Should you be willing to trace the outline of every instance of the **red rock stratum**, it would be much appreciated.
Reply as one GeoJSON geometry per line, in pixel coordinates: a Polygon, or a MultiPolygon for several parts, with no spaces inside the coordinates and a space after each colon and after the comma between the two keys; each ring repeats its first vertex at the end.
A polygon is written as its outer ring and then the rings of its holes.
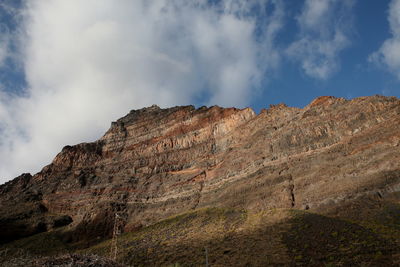
{"type": "Polygon", "coordinates": [[[125,231],[132,231],[174,215],[204,207],[223,207],[256,211],[278,208],[308,209],[312,211],[335,209],[363,196],[382,198],[400,190],[400,100],[394,97],[372,96],[349,100],[331,97],[320,97],[303,109],[288,107],[283,104],[275,105],[256,114],[252,109],[221,108],[217,106],[196,108],[188,106],[161,109],[156,106],[132,111],[112,124],[110,128],[99,141],[64,147],[51,163],[35,175],[24,174],[5,184],[0,186],[0,240],[4,242],[67,225],[73,235],[69,238],[93,240],[98,237],[109,236],[115,212],[123,212],[126,216],[125,231]]]}

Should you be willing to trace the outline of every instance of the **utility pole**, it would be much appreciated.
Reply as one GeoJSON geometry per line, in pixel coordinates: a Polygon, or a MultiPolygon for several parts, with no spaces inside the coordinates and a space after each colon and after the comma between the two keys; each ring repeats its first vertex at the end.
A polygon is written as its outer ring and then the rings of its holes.
{"type": "Polygon", "coordinates": [[[208,261],[208,251],[206,246],[205,248],[205,253],[206,261],[206,265],[204,266],[208,267],[209,266],[208,261]]]}
{"type": "Polygon", "coordinates": [[[110,258],[116,261],[118,253],[118,237],[121,233],[121,229],[123,221],[121,215],[117,213],[115,213],[114,223],[112,240],[111,243],[110,258]]]}

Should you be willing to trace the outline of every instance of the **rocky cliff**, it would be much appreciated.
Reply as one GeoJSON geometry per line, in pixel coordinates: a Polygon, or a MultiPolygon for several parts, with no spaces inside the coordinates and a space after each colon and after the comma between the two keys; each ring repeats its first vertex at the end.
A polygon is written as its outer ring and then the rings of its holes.
{"type": "Polygon", "coordinates": [[[96,142],[64,147],[51,163],[35,175],[24,174],[7,183],[0,186],[0,240],[4,242],[67,225],[69,232],[68,241],[93,240],[109,236],[112,228],[115,213],[119,212],[125,216],[124,231],[134,231],[170,216],[205,207],[219,207],[257,211],[279,208],[340,212],[340,208],[353,201],[366,196],[380,200],[395,195],[400,191],[400,100],[394,97],[372,96],[349,100],[331,97],[319,97],[303,109],[288,107],[283,104],[275,105],[256,114],[253,110],[231,108],[186,106],[162,109],[156,106],[135,110],[113,123],[103,137],[96,142]]]}

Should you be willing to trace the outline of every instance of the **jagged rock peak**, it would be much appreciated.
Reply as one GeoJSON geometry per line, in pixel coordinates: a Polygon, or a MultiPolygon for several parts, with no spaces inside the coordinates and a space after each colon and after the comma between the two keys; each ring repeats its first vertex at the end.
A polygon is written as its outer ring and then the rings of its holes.
{"type": "Polygon", "coordinates": [[[116,128],[123,129],[123,128],[136,123],[140,120],[151,120],[158,119],[161,117],[166,117],[174,113],[178,113],[179,112],[193,115],[206,112],[216,113],[220,112],[229,111],[239,112],[245,110],[251,113],[255,112],[250,108],[239,109],[235,108],[226,108],[220,107],[216,105],[208,107],[206,106],[202,106],[196,109],[194,105],[181,106],[177,106],[169,108],[161,108],[157,105],[152,105],[152,106],[130,111],[128,114],[114,122],[112,122],[110,130],[116,128]]]}
{"type": "Polygon", "coordinates": [[[312,101],[306,108],[309,107],[309,108],[319,106],[326,106],[330,105],[334,103],[338,103],[340,102],[347,101],[343,98],[337,98],[333,96],[320,96],[312,101]]]}

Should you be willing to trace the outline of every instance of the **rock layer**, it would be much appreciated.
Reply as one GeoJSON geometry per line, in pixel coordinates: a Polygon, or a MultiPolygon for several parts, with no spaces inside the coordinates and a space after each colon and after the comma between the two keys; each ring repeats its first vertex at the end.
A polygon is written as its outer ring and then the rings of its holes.
{"type": "Polygon", "coordinates": [[[113,123],[103,137],[96,142],[64,147],[51,163],[33,176],[25,174],[0,187],[0,225],[11,234],[0,238],[5,241],[69,224],[73,239],[104,237],[110,234],[115,213],[119,212],[125,216],[125,231],[131,231],[173,215],[203,207],[224,207],[255,210],[286,208],[325,210],[366,195],[382,198],[400,190],[400,101],[394,97],[373,96],[349,100],[331,97],[319,97],[303,109],[287,107],[283,104],[272,106],[258,114],[249,108],[243,109],[213,107],[196,109],[192,106],[187,106],[164,109],[154,106],[139,110],[132,110],[129,114],[113,123]]]}

